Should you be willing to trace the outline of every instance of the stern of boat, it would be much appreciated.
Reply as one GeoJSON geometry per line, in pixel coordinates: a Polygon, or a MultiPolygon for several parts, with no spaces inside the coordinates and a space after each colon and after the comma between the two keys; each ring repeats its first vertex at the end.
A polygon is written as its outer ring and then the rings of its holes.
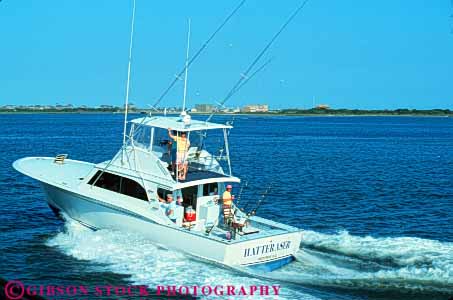
{"type": "Polygon", "coordinates": [[[270,272],[292,262],[295,258],[295,253],[299,250],[301,239],[301,231],[296,231],[277,235],[241,241],[230,245],[226,250],[225,257],[225,263],[229,265],[237,265],[249,268],[255,271],[261,271],[270,272]]]}

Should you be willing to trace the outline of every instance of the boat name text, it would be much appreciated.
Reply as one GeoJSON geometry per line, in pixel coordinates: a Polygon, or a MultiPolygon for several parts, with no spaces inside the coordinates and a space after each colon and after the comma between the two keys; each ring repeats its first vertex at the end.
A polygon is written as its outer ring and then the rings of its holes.
{"type": "Polygon", "coordinates": [[[284,242],[270,243],[272,244],[262,245],[258,246],[244,249],[244,257],[256,256],[257,255],[270,253],[290,248],[291,241],[282,241],[284,242]]]}

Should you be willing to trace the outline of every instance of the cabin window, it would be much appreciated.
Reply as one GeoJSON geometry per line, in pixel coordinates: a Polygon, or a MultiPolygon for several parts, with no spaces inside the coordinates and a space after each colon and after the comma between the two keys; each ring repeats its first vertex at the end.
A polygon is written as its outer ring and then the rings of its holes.
{"type": "Polygon", "coordinates": [[[121,177],[107,172],[102,173],[102,175],[100,175],[102,171],[97,171],[95,175],[91,178],[88,184],[92,185],[95,181],[95,186],[109,190],[115,192],[120,192],[121,177]]]}
{"type": "Polygon", "coordinates": [[[154,132],[153,145],[154,146],[164,147],[164,149],[167,149],[168,145],[171,140],[171,139],[168,134],[168,129],[154,128],[154,132]]]}
{"type": "Polygon", "coordinates": [[[147,149],[150,147],[151,137],[151,128],[147,126],[143,126],[137,125],[139,126],[135,126],[135,130],[133,132],[133,140],[134,146],[137,146],[143,149],[147,149]]]}
{"type": "Polygon", "coordinates": [[[216,183],[211,183],[207,184],[204,184],[203,187],[203,196],[207,196],[218,195],[218,184],[216,183]]]}
{"type": "Polygon", "coordinates": [[[148,200],[147,197],[146,192],[142,186],[138,183],[128,178],[122,178],[121,189],[121,193],[129,196],[132,197],[144,200],[148,200]]]}
{"type": "Polygon", "coordinates": [[[90,180],[88,184],[92,185],[96,181],[95,186],[126,195],[132,197],[143,200],[148,200],[145,189],[141,185],[135,181],[131,179],[123,177],[107,172],[98,171],[90,180]],[[97,181],[95,180],[99,177],[97,181]]]}
{"type": "Polygon", "coordinates": [[[183,188],[181,191],[185,206],[186,205],[191,205],[195,210],[196,208],[196,204],[198,192],[198,186],[191,186],[189,187],[183,188]]]}

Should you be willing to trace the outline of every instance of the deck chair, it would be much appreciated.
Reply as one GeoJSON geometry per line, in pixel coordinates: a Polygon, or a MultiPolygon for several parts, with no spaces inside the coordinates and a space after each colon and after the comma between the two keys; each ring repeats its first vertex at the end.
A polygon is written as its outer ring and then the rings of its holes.
{"type": "Polygon", "coordinates": [[[223,206],[224,224],[228,225],[232,225],[231,224],[233,220],[234,216],[233,210],[231,205],[223,205],[223,206]]]}
{"type": "Polygon", "coordinates": [[[61,164],[63,164],[65,159],[68,157],[68,154],[59,154],[55,157],[54,162],[54,163],[61,164]]]}

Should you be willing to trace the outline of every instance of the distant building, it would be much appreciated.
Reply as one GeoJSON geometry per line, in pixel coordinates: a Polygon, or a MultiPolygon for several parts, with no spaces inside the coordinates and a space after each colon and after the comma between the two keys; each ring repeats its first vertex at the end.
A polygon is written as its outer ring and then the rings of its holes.
{"type": "Polygon", "coordinates": [[[243,112],[249,113],[262,112],[262,113],[270,111],[269,110],[269,106],[266,104],[251,104],[253,105],[248,105],[244,106],[241,110],[243,112]]]}
{"type": "Polygon", "coordinates": [[[195,110],[198,112],[202,112],[209,113],[214,112],[215,108],[215,106],[211,104],[196,104],[195,106],[195,110]]]}
{"type": "Polygon", "coordinates": [[[28,108],[26,109],[33,110],[43,110],[42,106],[40,105],[31,105],[26,107],[28,108]]]}
{"type": "MultiPolygon", "coordinates": [[[[137,108],[137,106],[133,103],[128,103],[128,110],[136,110],[137,108]]],[[[123,104],[123,109],[125,108],[125,104],[123,104]]],[[[102,105],[101,106],[102,108],[102,105]]]]}
{"type": "Polygon", "coordinates": [[[55,107],[56,110],[63,110],[68,109],[72,109],[75,107],[71,104],[62,105],[60,104],[56,104],[55,107]]]}
{"type": "Polygon", "coordinates": [[[325,110],[330,109],[330,106],[326,104],[321,104],[319,105],[318,105],[314,108],[319,109],[323,109],[325,110]]]}
{"type": "Polygon", "coordinates": [[[7,105],[0,107],[5,110],[15,110],[16,108],[16,106],[14,105],[7,105]]]}
{"type": "Polygon", "coordinates": [[[231,114],[238,113],[240,112],[240,108],[236,107],[236,108],[227,107],[220,110],[223,113],[227,113],[231,114]]]}

